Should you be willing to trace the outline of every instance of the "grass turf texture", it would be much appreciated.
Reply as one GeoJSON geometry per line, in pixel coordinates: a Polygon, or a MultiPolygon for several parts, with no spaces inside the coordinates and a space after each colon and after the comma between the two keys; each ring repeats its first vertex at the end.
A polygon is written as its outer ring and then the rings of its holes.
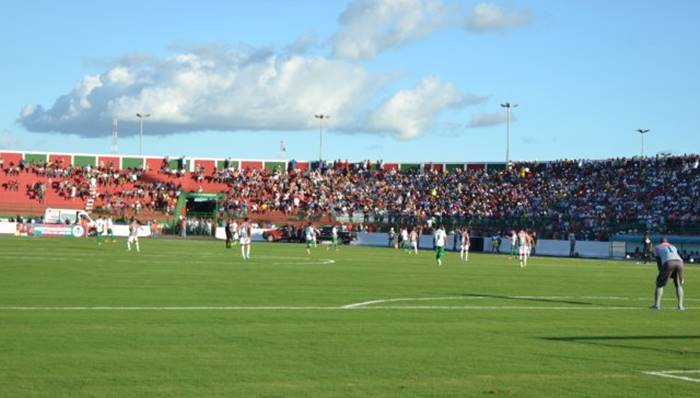
{"type": "Polygon", "coordinates": [[[500,396],[525,397],[656,397],[671,393],[675,397],[698,397],[700,383],[647,375],[640,371],[700,369],[700,302],[694,293],[700,274],[694,267],[686,267],[687,312],[676,312],[673,286],[667,286],[663,311],[649,311],[656,267],[605,261],[534,258],[524,272],[504,256],[472,254],[469,263],[460,263],[456,253],[447,253],[443,269],[435,267],[432,251],[413,256],[392,249],[344,247],[337,253],[316,249],[307,257],[303,245],[253,244],[252,261],[241,261],[239,248],[224,250],[222,242],[159,240],[142,240],[142,253],[126,253],[124,240],[97,247],[95,240],[0,238],[0,397],[287,397],[500,396]],[[380,299],[441,297],[445,299],[381,302],[344,310],[340,306],[380,299]],[[16,307],[111,307],[102,309],[20,309],[16,307]],[[143,307],[188,307],[169,310],[143,307]]]}

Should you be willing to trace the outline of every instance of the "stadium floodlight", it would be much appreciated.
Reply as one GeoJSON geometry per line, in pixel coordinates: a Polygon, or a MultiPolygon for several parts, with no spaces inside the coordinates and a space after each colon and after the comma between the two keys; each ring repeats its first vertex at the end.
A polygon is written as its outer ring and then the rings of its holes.
{"type": "Polygon", "coordinates": [[[139,155],[143,157],[143,120],[151,116],[151,114],[147,113],[136,113],[136,115],[139,119],[140,123],[140,128],[139,155]]]}
{"type": "Polygon", "coordinates": [[[507,131],[506,154],[506,167],[510,162],[510,129],[511,115],[512,109],[518,107],[518,104],[516,103],[505,102],[505,103],[500,104],[501,107],[506,108],[507,116],[507,131]]]}
{"type": "Polygon", "coordinates": [[[644,157],[644,135],[650,131],[650,129],[637,129],[636,131],[640,133],[641,139],[641,157],[644,157]]]}
{"type": "Polygon", "coordinates": [[[315,114],[314,117],[318,119],[319,119],[319,135],[320,139],[319,154],[319,164],[323,159],[322,155],[323,139],[323,120],[325,119],[329,119],[331,115],[323,114],[315,114]]]}

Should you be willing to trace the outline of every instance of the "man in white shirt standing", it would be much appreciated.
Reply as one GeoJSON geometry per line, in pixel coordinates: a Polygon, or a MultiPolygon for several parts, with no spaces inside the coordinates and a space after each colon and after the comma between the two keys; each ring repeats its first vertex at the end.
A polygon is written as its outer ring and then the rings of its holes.
{"type": "Polygon", "coordinates": [[[466,261],[468,261],[469,252],[470,244],[470,234],[468,229],[464,228],[461,232],[461,237],[460,256],[461,260],[466,261]]]}
{"type": "Polygon", "coordinates": [[[243,222],[239,227],[239,241],[241,248],[241,253],[243,260],[249,260],[250,258],[251,245],[252,235],[252,228],[247,217],[246,217],[243,222]]]}
{"type": "Polygon", "coordinates": [[[96,221],[95,222],[95,234],[98,245],[99,246],[103,245],[102,244],[103,238],[103,232],[106,227],[106,222],[101,215],[100,215],[96,221]]]}
{"type": "Polygon", "coordinates": [[[445,231],[444,227],[441,223],[435,232],[434,236],[436,256],[437,265],[440,267],[442,266],[442,260],[444,256],[446,240],[447,240],[447,235],[445,231]]]}

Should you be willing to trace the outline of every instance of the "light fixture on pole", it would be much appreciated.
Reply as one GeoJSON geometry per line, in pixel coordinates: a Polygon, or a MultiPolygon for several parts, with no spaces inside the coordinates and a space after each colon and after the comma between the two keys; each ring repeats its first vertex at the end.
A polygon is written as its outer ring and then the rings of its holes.
{"type": "Polygon", "coordinates": [[[142,156],[143,154],[143,120],[146,118],[150,117],[151,115],[146,113],[142,114],[143,113],[136,113],[136,115],[139,119],[140,123],[140,132],[139,151],[139,155],[142,156]]]}
{"type": "Polygon", "coordinates": [[[636,131],[640,133],[641,139],[641,157],[644,157],[644,135],[650,131],[650,129],[637,129],[636,131]]]}
{"type": "Polygon", "coordinates": [[[325,119],[329,119],[331,115],[321,114],[317,114],[313,116],[318,119],[319,119],[319,137],[320,139],[319,144],[320,142],[319,151],[319,162],[322,162],[323,158],[322,154],[323,142],[323,120],[325,119]]]}
{"type": "Polygon", "coordinates": [[[118,148],[118,120],[115,116],[115,118],[113,118],[112,139],[112,144],[111,148],[113,154],[118,154],[119,149],[118,148]]]}
{"type": "Polygon", "coordinates": [[[506,167],[510,162],[510,130],[511,114],[512,108],[518,107],[518,104],[516,103],[505,102],[499,105],[506,109],[507,115],[507,131],[506,154],[506,167]]]}

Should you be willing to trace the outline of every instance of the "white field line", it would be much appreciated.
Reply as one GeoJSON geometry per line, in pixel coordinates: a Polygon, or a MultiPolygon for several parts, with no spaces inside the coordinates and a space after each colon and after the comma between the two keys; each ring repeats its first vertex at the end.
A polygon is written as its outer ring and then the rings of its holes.
{"type": "MultiPolygon", "coordinates": [[[[410,298],[401,298],[381,299],[355,303],[349,304],[342,307],[346,309],[359,308],[376,304],[399,302],[435,301],[450,300],[478,300],[490,298],[493,299],[506,299],[539,300],[613,300],[636,301],[651,301],[649,297],[645,298],[641,297],[634,298],[628,297],[606,296],[501,296],[497,297],[489,296],[448,296],[446,297],[432,297],[410,298]]],[[[690,299],[690,301],[698,301],[699,299],[690,299]]],[[[671,298],[666,299],[671,301],[671,298]]]]}
{"type": "Polygon", "coordinates": [[[700,379],[696,378],[681,376],[683,374],[700,374],[700,370],[668,370],[666,371],[642,371],[641,373],[654,376],[670,378],[699,383],[700,383],[700,379]]]}

